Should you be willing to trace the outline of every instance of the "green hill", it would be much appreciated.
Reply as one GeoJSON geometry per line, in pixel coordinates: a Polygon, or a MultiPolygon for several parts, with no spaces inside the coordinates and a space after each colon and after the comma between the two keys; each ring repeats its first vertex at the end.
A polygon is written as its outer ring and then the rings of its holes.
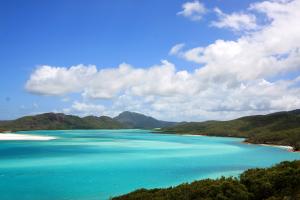
{"type": "Polygon", "coordinates": [[[52,130],[75,129],[114,129],[125,128],[125,126],[119,122],[109,117],[103,116],[99,117],[91,116],[81,118],[77,116],[70,115],[66,115],[61,113],[45,113],[43,114],[23,117],[15,120],[5,121],[0,122],[0,130],[8,130],[12,131],[27,130],[52,130]]]}
{"type": "Polygon", "coordinates": [[[230,177],[231,178],[222,178],[214,180],[208,179],[193,182],[189,184],[187,183],[164,189],[140,189],[125,195],[113,198],[111,200],[300,200],[300,161],[294,161],[290,162],[286,161],[272,167],[264,169],[263,168],[251,169],[246,171],[240,175],[239,179],[230,177]]]}
{"type": "Polygon", "coordinates": [[[300,150],[300,110],[298,110],[283,112],[279,112],[265,115],[261,115],[249,116],[227,121],[217,121],[195,122],[181,123],[177,125],[171,127],[163,128],[162,131],[169,133],[194,134],[199,134],[203,135],[216,136],[242,137],[246,138],[246,142],[267,144],[288,145],[293,146],[295,150],[300,150]]]}
{"type": "Polygon", "coordinates": [[[89,116],[82,118],[86,124],[87,124],[95,129],[119,129],[126,128],[126,125],[125,125],[110,117],[106,116],[102,116],[98,117],[94,116],[89,116]]]}
{"type": "Polygon", "coordinates": [[[125,125],[129,128],[133,128],[148,129],[160,128],[174,125],[177,123],[158,120],[152,117],[148,116],[138,113],[126,111],[121,113],[116,117],[114,119],[125,125]]]}
{"type": "Polygon", "coordinates": [[[131,112],[126,111],[113,118],[105,116],[98,117],[94,116],[80,117],[72,115],[68,115],[61,113],[47,113],[31,116],[27,116],[14,120],[0,121],[0,131],[4,131],[35,130],[52,130],[75,129],[112,129],[135,128],[148,129],[159,128],[174,125],[176,124],[172,122],[161,121],[154,118],[137,113],[131,112]]]}

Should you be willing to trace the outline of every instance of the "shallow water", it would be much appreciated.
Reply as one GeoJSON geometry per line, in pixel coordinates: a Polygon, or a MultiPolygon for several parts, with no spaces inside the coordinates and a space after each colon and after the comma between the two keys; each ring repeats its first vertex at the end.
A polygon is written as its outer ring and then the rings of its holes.
{"type": "Polygon", "coordinates": [[[293,153],[279,148],[244,144],[240,142],[244,139],[234,138],[195,136],[187,136],[160,134],[154,134],[144,130],[68,130],[64,131],[32,131],[22,132],[22,134],[32,134],[56,136],[60,139],[49,141],[0,141],[0,200],[60,200],[64,199],[77,200],[85,200],[104,199],[140,188],[165,187],[204,178],[215,178],[224,175],[228,176],[232,175],[236,176],[246,169],[256,167],[267,167],[284,160],[291,160],[300,159],[300,153],[293,153]]]}

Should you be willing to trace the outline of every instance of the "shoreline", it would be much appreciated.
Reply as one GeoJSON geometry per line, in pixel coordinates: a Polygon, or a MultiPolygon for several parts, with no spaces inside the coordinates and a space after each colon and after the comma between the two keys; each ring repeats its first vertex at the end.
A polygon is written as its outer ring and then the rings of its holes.
{"type": "MultiPolygon", "coordinates": [[[[300,151],[296,151],[292,146],[284,145],[269,144],[265,144],[261,143],[263,144],[252,143],[244,141],[242,141],[242,143],[252,145],[256,145],[265,146],[274,147],[286,150],[290,152],[296,152],[300,153],[300,151]]],[[[200,135],[194,134],[180,134],[178,135],[187,136],[201,136],[216,137],[231,137],[229,136],[214,136],[204,135],[198,134],[200,135]]],[[[238,137],[232,137],[235,138],[240,138],[238,137]]]]}
{"type": "Polygon", "coordinates": [[[294,148],[292,146],[284,145],[271,144],[255,143],[251,143],[246,141],[247,138],[240,137],[226,136],[216,136],[212,135],[198,134],[192,134],[176,133],[171,133],[160,131],[155,131],[154,133],[172,134],[174,134],[184,136],[200,136],[217,137],[227,137],[244,139],[246,140],[242,141],[243,144],[256,145],[267,146],[279,148],[286,150],[290,152],[300,153],[300,150],[294,150],[294,148]]]}
{"type": "Polygon", "coordinates": [[[14,133],[8,132],[10,133],[0,133],[0,141],[43,141],[54,140],[58,138],[50,136],[32,135],[22,134],[14,133]]]}
{"type": "Polygon", "coordinates": [[[290,152],[297,152],[299,153],[300,151],[293,150],[295,149],[291,146],[285,145],[267,144],[265,144],[261,143],[263,144],[251,143],[244,141],[241,143],[252,145],[256,145],[265,146],[274,147],[286,150],[290,152]]]}

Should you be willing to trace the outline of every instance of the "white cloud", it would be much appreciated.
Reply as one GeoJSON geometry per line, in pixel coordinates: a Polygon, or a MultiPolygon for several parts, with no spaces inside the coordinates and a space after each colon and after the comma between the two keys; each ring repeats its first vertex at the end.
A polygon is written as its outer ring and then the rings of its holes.
{"type": "Polygon", "coordinates": [[[243,12],[238,13],[226,14],[222,12],[219,8],[215,8],[214,10],[215,12],[218,16],[218,21],[214,21],[210,24],[213,26],[219,28],[228,28],[234,31],[242,31],[247,30],[245,31],[257,29],[258,27],[256,23],[256,19],[255,15],[251,14],[241,13],[243,12]]]}
{"type": "Polygon", "coordinates": [[[42,66],[36,69],[32,74],[26,85],[26,89],[31,92],[47,95],[64,95],[74,92],[82,94],[84,100],[108,98],[112,105],[104,107],[97,104],[75,103],[65,111],[74,112],[89,113],[95,110],[113,116],[124,110],[130,110],[152,115],[161,119],[172,120],[188,120],[227,119],[252,114],[261,114],[275,111],[295,109],[300,107],[300,28],[299,24],[300,12],[300,1],[269,1],[253,4],[249,7],[252,13],[258,12],[266,16],[268,23],[259,29],[244,33],[235,40],[217,40],[209,45],[183,50],[183,44],[177,44],[170,50],[170,54],[178,56],[188,61],[198,63],[199,67],[193,71],[177,70],[174,64],[163,60],[161,64],[145,68],[139,68],[126,64],[122,64],[115,68],[98,69],[94,66],[53,67],[49,66],[42,66]]]}
{"type": "Polygon", "coordinates": [[[297,8],[292,8],[295,2],[292,1],[298,1],[296,0],[272,0],[270,1],[265,1],[251,4],[249,8],[249,10],[252,10],[260,12],[266,14],[267,17],[272,20],[272,19],[280,17],[283,15],[290,15],[291,13],[291,9],[295,9],[297,8]]]}
{"type": "Polygon", "coordinates": [[[187,2],[182,5],[182,9],[184,9],[176,14],[179,15],[181,15],[195,21],[200,20],[201,20],[202,16],[206,13],[206,9],[203,3],[200,3],[200,2],[196,0],[192,2],[187,2]]]}
{"type": "Polygon", "coordinates": [[[185,45],[184,43],[180,43],[175,45],[174,45],[169,52],[169,55],[174,55],[178,54],[179,50],[180,52],[181,50],[185,45]]]}
{"type": "Polygon", "coordinates": [[[97,71],[96,67],[92,65],[90,66],[79,65],[77,66],[73,66],[69,68],[61,67],[55,67],[44,65],[37,68],[31,75],[25,86],[28,91],[34,93],[48,95],[60,95],[73,92],[78,92],[82,90],[84,84],[93,77],[93,76],[97,71]]]}
{"type": "Polygon", "coordinates": [[[46,95],[62,95],[74,92],[80,92],[85,98],[104,99],[111,99],[125,92],[139,96],[150,95],[167,96],[185,92],[185,87],[193,81],[189,79],[189,74],[185,71],[176,71],[175,66],[170,62],[163,60],[161,65],[156,65],[149,68],[135,68],[127,64],[122,64],[116,68],[112,68],[97,70],[95,66],[85,66],[81,65],[68,68],[64,67],[58,67],[42,66],[35,70],[26,84],[26,89],[30,92],[46,95]]]}

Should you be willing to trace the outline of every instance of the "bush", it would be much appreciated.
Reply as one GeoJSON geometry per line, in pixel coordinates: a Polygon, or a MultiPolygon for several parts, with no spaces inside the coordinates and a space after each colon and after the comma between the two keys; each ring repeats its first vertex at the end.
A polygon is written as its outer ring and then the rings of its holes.
{"type": "Polygon", "coordinates": [[[291,162],[285,161],[273,167],[264,169],[250,169],[241,174],[239,179],[231,177],[227,178],[223,177],[215,180],[207,179],[193,182],[189,184],[185,183],[177,186],[164,189],[140,189],[125,195],[113,198],[113,200],[300,200],[300,161],[293,161],[291,162]]]}

